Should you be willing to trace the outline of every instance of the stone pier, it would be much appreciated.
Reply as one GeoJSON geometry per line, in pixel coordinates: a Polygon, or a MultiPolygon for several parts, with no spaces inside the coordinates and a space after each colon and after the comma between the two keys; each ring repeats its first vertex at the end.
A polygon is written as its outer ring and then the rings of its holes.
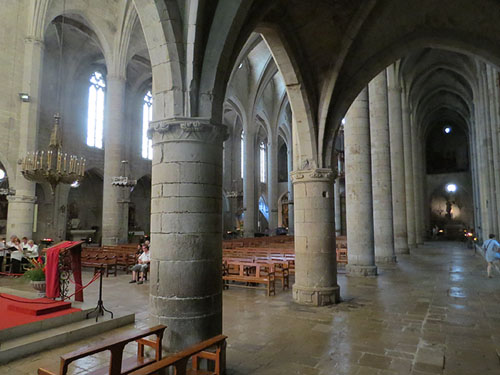
{"type": "Polygon", "coordinates": [[[222,280],[221,275],[222,253],[222,146],[227,134],[226,126],[211,123],[208,119],[194,118],[174,118],[151,122],[150,129],[153,135],[151,242],[150,309],[153,321],[169,326],[163,344],[168,351],[172,352],[222,333],[222,280]]]}
{"type": "Polygon", "coordinates": [[[321,306],[336,303],[340,300],[339,287],[337,283],[337,273],[334,224],[333,189],[333,172],[330,168],[293,171],[292,176],[294,190],[295,228],[295,254],[296,258],[295,283],[293,287],[293,297],[296,303],[315,306],[321,306]]]}
{"type": "Polygon", "coordinates": [[[351,276],[372,276],[377,274],[374,255],[374,241],[372,207],[372,189],[370,143],[370,128],[368,106],[368,91],[366,87],[358,96],[351,106],[346,115],[346,123],[344,128],[345,160],[346,217],[348,256],[347,274],[351,276]]]}

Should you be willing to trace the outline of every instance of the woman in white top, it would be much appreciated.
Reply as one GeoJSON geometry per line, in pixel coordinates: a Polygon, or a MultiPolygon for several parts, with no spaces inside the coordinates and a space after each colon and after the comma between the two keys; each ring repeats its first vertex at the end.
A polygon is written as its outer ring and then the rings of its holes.
{"type": "Polygon", "coordinates": [[[37,258],[39,255],[38,251],[38,247],[34,242],[33,240],[29,240],[26,247],[27,255],[30,258],[37,258]]]}
{"type": "Polygon", "coordinates": [[[21,273],[21,263],[23,259],[24,255],[22,247],[20,240],[16,238],[13,243],[16,250],[12,251],[11,254],[12,269],[12,273],[17,274],[21,273]]]}

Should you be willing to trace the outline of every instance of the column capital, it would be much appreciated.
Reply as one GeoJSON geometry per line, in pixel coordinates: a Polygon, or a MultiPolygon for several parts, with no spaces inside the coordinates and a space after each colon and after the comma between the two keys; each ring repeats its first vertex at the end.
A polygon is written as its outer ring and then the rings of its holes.
{"type": "Polygon", "coordinates": [[[302,170],[293,171],[290,173],[293,184],[297,183],[316,182],[330,182],[334,180],[336,176],[335,171],[329,168],[316,168],[318,169],[302,170]]]}
{"type": "Polygon", "coordinates": [[[154,133],[161,134],[163,142],[176,141],[206,142],[208,143],[219,142],[221,143],[227,139],[228,135],[227,125],[222,124],[213,124],[209,118],[193,118],[177,117],[175,118],[165,119],[161,120],[151,121],[149,125],[148,136],[152,137],[154,133]]]}
{"type": "Polygon", "coordinates": [[[32,203],[32,204],[36,202],[37,198],[36,196],[18,195],[11,195],[7,196],[8,203],[32,203]]]}

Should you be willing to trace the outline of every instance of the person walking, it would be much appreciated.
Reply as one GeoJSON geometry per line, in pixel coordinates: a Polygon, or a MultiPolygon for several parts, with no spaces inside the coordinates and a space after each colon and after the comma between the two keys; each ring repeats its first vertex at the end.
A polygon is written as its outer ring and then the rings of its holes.
{"type": "Polygon", "coordinates": [[[485,252],[485,258],[488,264],[487,267],[487,272],[488,278],[491,278],[491,268],[494,261],[500,260],[500,246],[499,242],[495,239],[495,235],[490,233],[489,239],[484,242],[482,247],[485,252]]]}

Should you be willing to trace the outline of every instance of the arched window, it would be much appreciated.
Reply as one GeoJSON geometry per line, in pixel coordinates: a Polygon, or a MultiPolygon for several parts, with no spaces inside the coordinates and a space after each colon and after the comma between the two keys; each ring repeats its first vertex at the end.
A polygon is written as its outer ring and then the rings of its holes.
{"type": "Polygon", "coordinates": [[[153,153],[152,146],[152,140],[148,138],[147,131],[148,133],[149,123],[152,119],[152,104],[153,100],[152,96],[151,91],[148,91],[144,97],[143,102],[143,108],[142,131],[142,157],[152,160],[153,153]]]}
{"type": "Polygon", "coordinates": [[[103,133],[104,111],[104,106],[105,96],[104,89],[106,85],[103,75],[99,72],[95,72],[91,75],[90,80],[88,106],[87,140],[87,145],[91,147],[102,148],[103,146],[103,133]]]}
{"type": "Polygon", "coordinates": [[[241,177],[243,180],[244,176],[244,131],[241,132],[240,145],[240,171],[241,177]]]}
{"type": "Polygon", "coordinates": [[[259,146],[259,150],[260,168],[260,182],[265,184],[266,180],[266,167],[267,163],[266,156],[266,146],[264,142],[262,141],[259,146]]]}

